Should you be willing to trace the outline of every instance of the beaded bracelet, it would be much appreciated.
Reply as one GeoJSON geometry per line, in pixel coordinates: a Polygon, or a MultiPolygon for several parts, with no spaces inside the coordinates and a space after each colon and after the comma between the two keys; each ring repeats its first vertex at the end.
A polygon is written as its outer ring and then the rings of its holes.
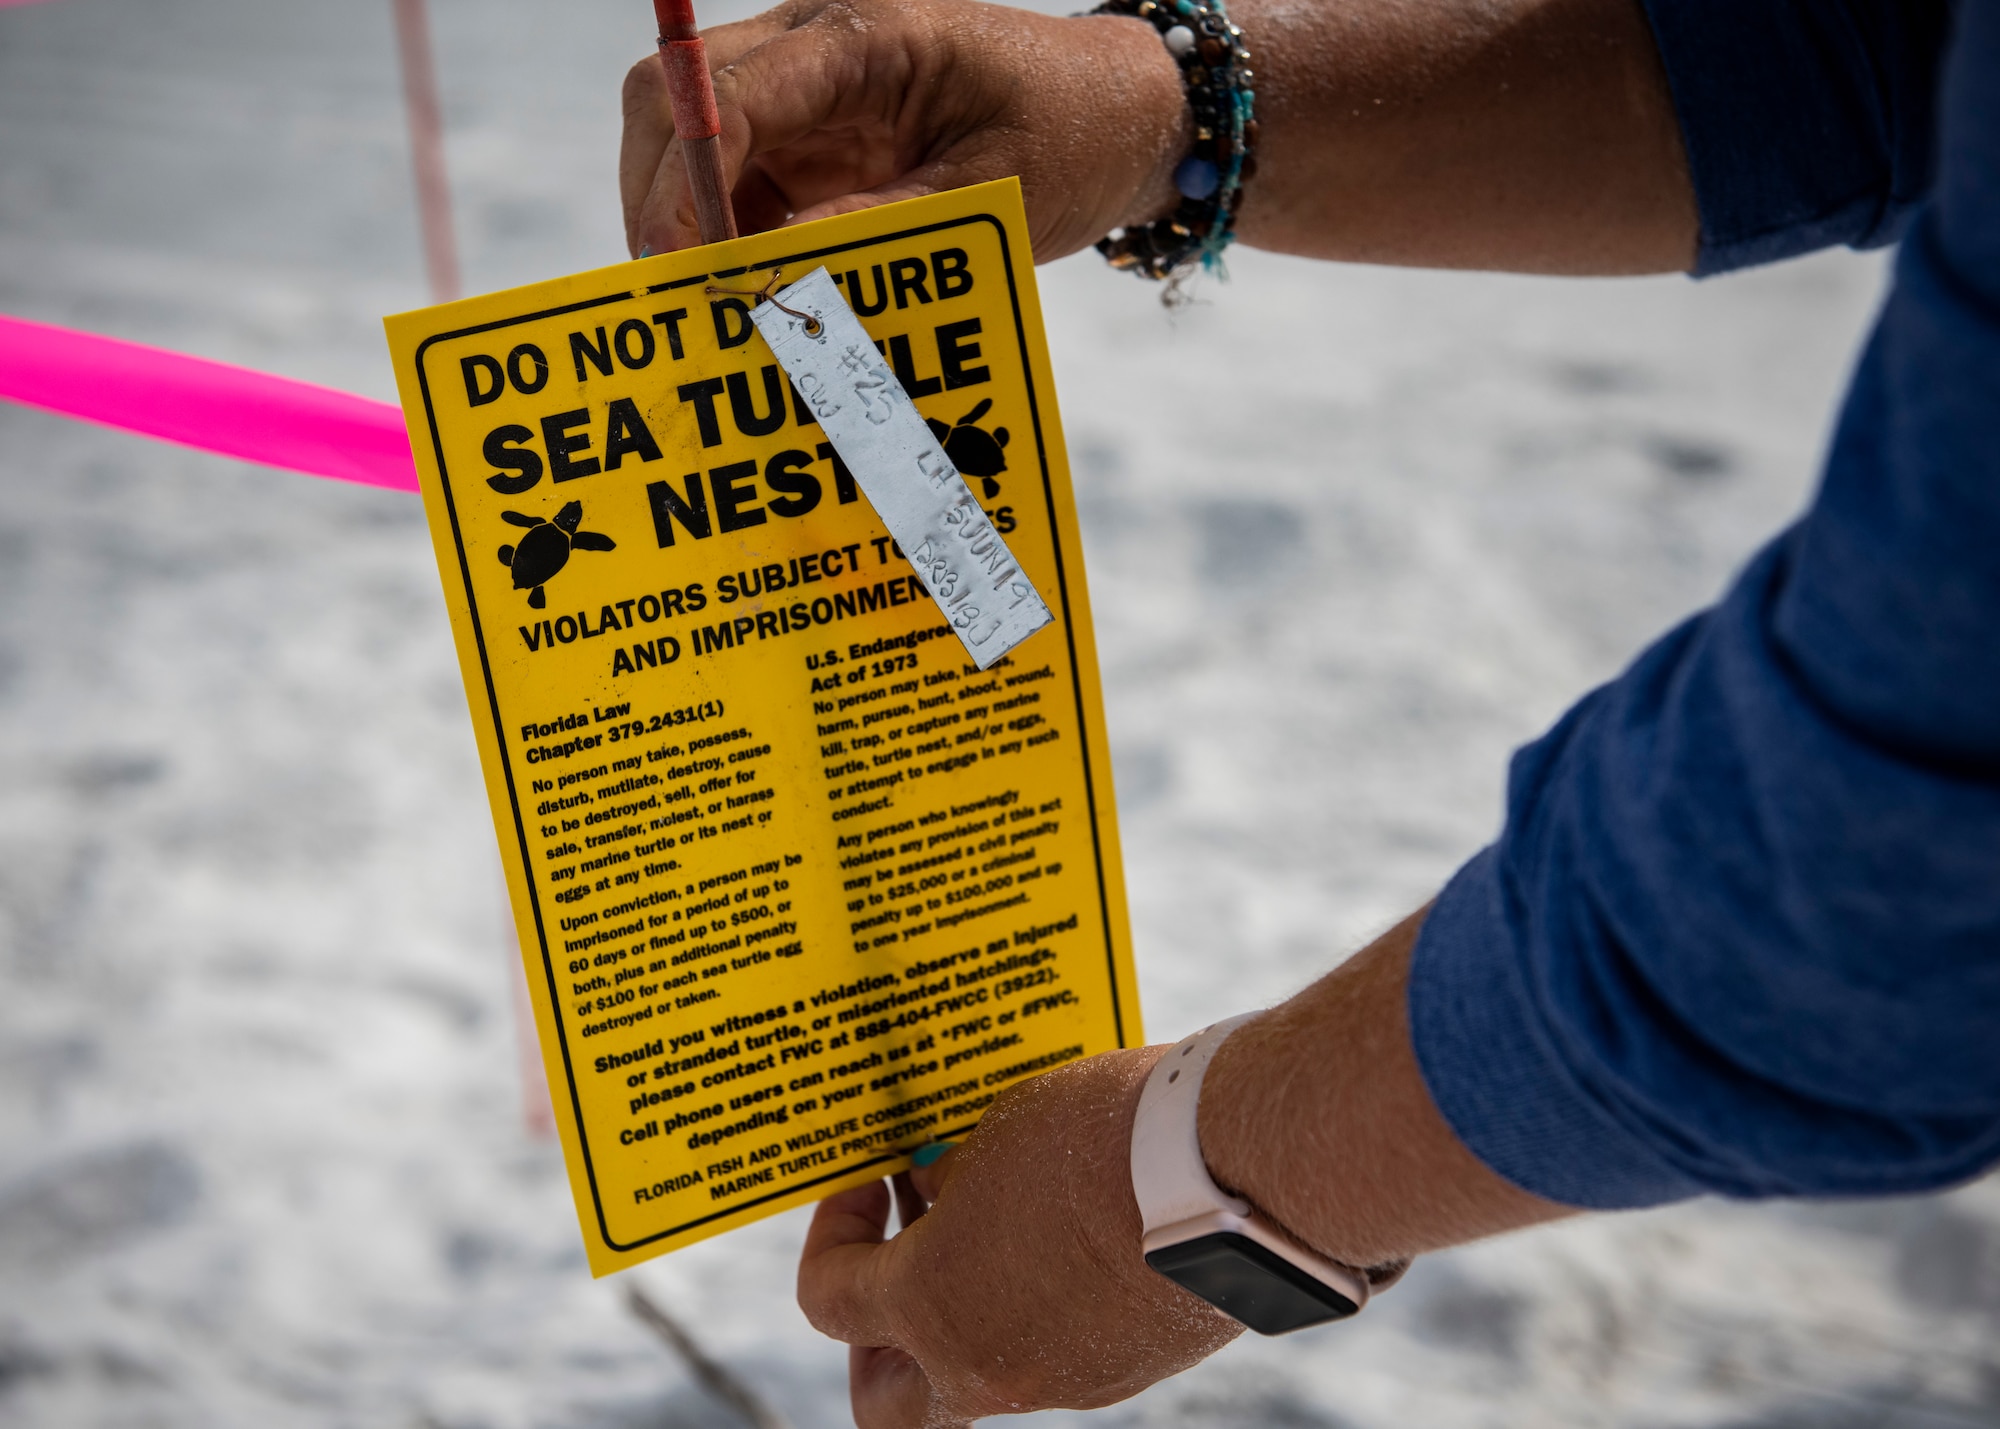
{"type": "Polygon", "coordinates": [[[1191,275],[1196,266],[1222,274],[1221,254],[1231,242],[1244,181],[1255,175],[1258,127],[1253,117],[1253,74],[1240,30],[1229,21],[1222,0],[1105,0],[1091,13],[1127,15],[1151,21],[1181,68],[1195,127],[1195,144],[1172,175],[1182,200],[1170,217],[1114,231],[1095,245],[1113,267],[1130,270],[1146,278],[1177,282],[1191,275]]]}

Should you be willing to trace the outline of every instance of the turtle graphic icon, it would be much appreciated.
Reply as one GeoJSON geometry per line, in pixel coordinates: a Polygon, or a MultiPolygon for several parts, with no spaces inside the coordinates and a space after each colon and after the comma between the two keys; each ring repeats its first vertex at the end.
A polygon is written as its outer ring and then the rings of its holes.
{"type": "Polygon", "coordinates": [[[951,428],[934,418],[926,418],[927,424],[955,467],[963,476],[980,478],[985,499],[996,499],[1001,491],[997,476],[1007,470],[1004,450],[1011,436],[1005,427],[996,427],[991,434],[975,425],[993,406],[989,397],[981,401],[951,428]]]}
{"type": "Polygon", "coordinates": [[[529,528],[518,545],[504,544],[498,548],[498,559],[513,571],[513,588],[529,590],[528,604],[537,610],[546,607],[544,585],[565,567],[573,550],[612,551],[616,545],[609,536],[577,529],[584,515],[581,501],[570,501],[559,509],[552,521],[508,510],[501,512],[501,519],[512,525],[529,528]]]}

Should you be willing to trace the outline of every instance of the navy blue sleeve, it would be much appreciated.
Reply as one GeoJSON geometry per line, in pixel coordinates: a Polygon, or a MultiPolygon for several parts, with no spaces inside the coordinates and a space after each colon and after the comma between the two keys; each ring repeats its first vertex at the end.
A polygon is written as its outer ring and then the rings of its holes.
{"type": "Polygon", "coordinates": [[[1700,211],[1701,244],[1695,273],[1706,275],[1838,244],[1867,247],[1898,240],[1932,180],[1937,75],[1951,14],[1946,0],[1644,0],[1676,105],[1700,211]]]}
{"type": "Polygon", "coordinates": [[[1486,1164],[1528,1190],[1581,1207],[1634,1207],[1707,1192],[1736,1196],[1879,1194],[1935,1189],[2000,1162],[2000,362],[2000,0],[1965,0],[1944,82],[1936,197],[1921,210],[1898,257],[1896,282],[1853,383],[1819,493],[1804,519],[1757,556],[1718,606],[1674,631],[1515,758],[1503,837],[1450,883],[1420,932],[1408,1006],[1421,1067],[1445,1117],[1486,1164]]]}

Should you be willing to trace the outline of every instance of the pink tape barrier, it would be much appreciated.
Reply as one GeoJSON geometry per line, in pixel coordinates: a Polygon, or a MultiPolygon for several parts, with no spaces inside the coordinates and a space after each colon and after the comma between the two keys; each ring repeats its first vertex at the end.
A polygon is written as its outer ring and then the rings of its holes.
{"type": "Polygon", "coordinates": [[[312,475],[407,491],[419,489],[402,413],[398,407],[337,390],[183,354],[0,315],[0,397],[53,412],[235,458],[312,475]]]}

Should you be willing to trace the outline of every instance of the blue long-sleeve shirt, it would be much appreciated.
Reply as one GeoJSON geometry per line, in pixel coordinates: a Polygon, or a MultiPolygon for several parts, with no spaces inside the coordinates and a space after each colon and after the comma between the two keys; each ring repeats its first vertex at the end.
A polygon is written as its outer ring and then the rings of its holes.
{"type": "Polygon", "coordinates": [[[1420,1065],[1440,1109],[1473,1151],[1508,1180],[1556,1201],[1596,1208],[1639,1207],[1706,1192],[1735,1196],[1877,1194],[1937,1188],[2000,1162],[2000,0],[1648,0],[1675,99],[1702,218],[1701,273],[1836,244],[1901,242],[1894,286],[1849,392],[1820,490],[1806,515],[1756,556],[1720,603],[1671,632],[1514,759],[1502,837],[1453,878],[1420,932],[1408,1004],[1420,1065]]]}

